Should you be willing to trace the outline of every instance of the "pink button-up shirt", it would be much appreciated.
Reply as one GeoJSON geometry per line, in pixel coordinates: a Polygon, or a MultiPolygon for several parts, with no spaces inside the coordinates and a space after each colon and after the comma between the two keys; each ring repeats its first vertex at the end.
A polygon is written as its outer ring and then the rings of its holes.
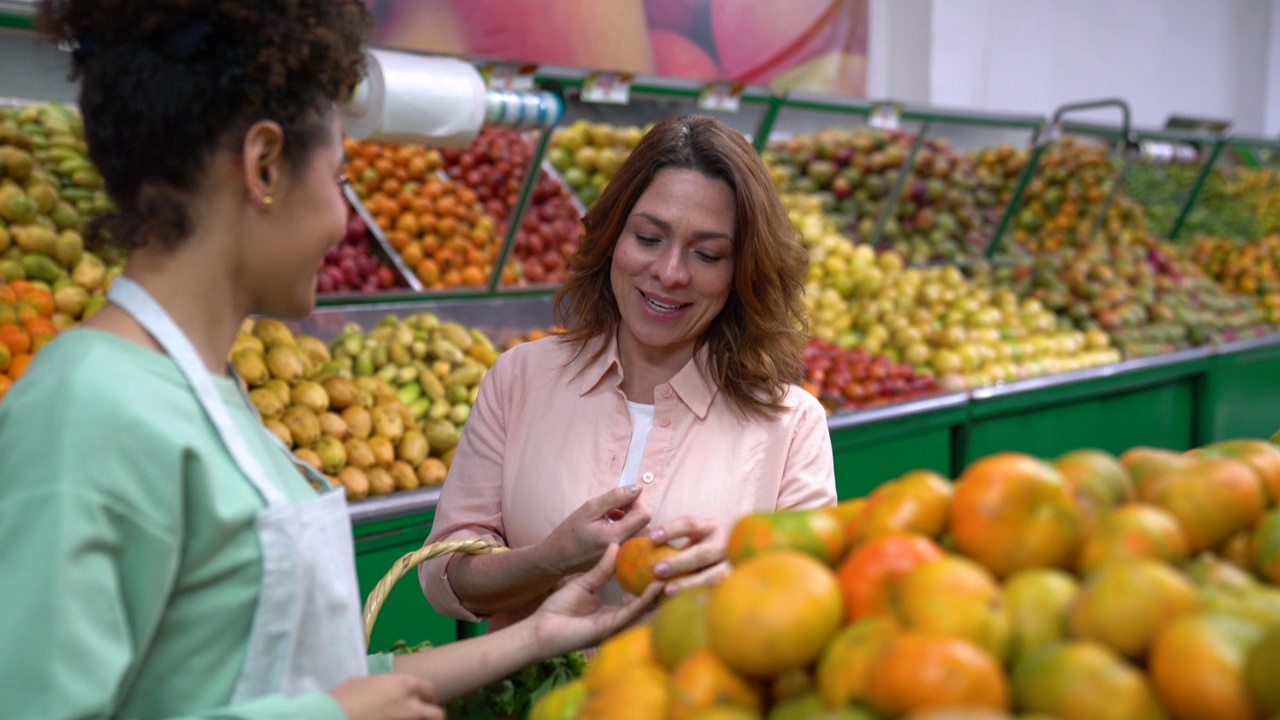
{"type": "MultiPolygon", "coordinates": [[[[518,346],[502,354],[487,376],[464,431],[443,490],[428,543],[474,537],[499,540],[512,549],[537,544],[583,503],[619,485],[632,431],[631,417],[621,385],[623,376],[614,341],[596,362],[587,362],[589,351],[576,358],[572,344],[553,337],[518,346]]],[[[642,500],[652,517],[651,528],[688,514],[714,519],[728,532],[737,519],[752,512],[833,505],[837,500],[831,444],[823,407],[799,386],[789,386],[783,411],[772,421],[743,415],[699,368],[696,358],[655,391],[654,423],[645,446],[636,481],[644,487],[642,500]]],[[[421,564],[419,574],[426,596],[438,613],[476,622],[479,618],[464,608],[452,590],[446,571],[449,555],[421,564]]],[[[491,618],[493,627],[504,626],[535,609],[530,606],[491,618]]],[[[614,582],[601,593],[602,603],[621,603],[624,596],[614,582]]]]}

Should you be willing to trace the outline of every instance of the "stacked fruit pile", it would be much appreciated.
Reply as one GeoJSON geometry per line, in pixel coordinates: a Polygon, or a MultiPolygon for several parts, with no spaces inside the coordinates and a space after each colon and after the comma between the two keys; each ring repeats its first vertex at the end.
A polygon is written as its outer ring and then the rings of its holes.
{"type": "MultiPolygon", "coordinates": [[[[782,192],[813,195],[840,230],[858,242],[870,242],[881,214],[907,160],[914,136],[905,132],[860,128],[827,130],[774,143],[764,156],[776,184],[782,192]]],[[[893,249],[917,265],[932,260],[950,261],[976,256],[986,249],[982,208],[974,201],[978,183],[973,159],[957,155],[943,139],[926,139],[919,151],[893,215],[885,219],[877,250],[893,249]]]]}
{"type": "Polygon", "coordinates": [[[638,126],[619,127],[606,123],[593,123],[580,119],[555,133],[547,156],[551,164],[562,176],[581,202],[588,208],[593,205],[601,192],[646,131],[638,126]]]}
{"type": "Polygon", "coordinates": [[[356,326],[347,327],[329,346],[313,336],[292,334],[281,322],[265,319],[246,322],[233,346],[231,362],[250,389],[250,396],[269,428],[300,457],[344,485],[351,500],[442,483],[480,383],[498,353],[482,334],[424,313],[404,320],[390,317],[366,335],[356,326]]]}
{"type": "Polygon", "coordinates": [[[1105,330],[1127,357],[1143,357],[1211,343],[1259,335],[1269,331],[1261,320],[1256,303],[1249,297],[1230,295],[1186,259],[1178,248],[1149,239],[1127,243],[1095,241],[1081,246],[1069,259],[1041,255],[1029,264],[994,269],[995,286],[1011,288],[1021,297],[1037,300],[1051,310],[1071,319],[1077,328],[1088,331],[1105,330]]]}
{"type": "MultiPolygon", "coordinates": [[[[1280,709],[1280,566],[1276,561],[1280,540],[1280,449],[1264,441],[1231,441],[1184,454],[1138,447],[1117,458],[1096,450],[1073,451],[1050,462],[1014,452],[978,459],[953,483],[931,471],[913,471],[880,487],[870,496],[827,509],[750,515],[734,525],[727,544],[731,573],[716,585],[686,590],[664,600],[649,620],[604,642],[580,679],[556,689],[542,700],[532,716],[563,718],[881,719],[1054,717],[1068,720],[1175,718],[1182,720],[1273,717],[1280,709]]],[[[653,563],[675,550],[641,538],[624,544],[615,567],[619,584],[636,592],[652,580],[653,563]]]]}
{"type": "Polygon", "coordinates": [[[405,285],[396,272],[374,249],[377,240],[371,234],[363,217],[349,208],[348,224],[342,241],[328,252],[320,263],[317,279],[317,292],[324,293],[351,291],[374,292],[405,285]]]}
{"type": "MultiPolygon", "coordinates": [[[[1257,210],[1240,177],[1233,173],[1216,170],[1210,173],[1179,230],[1179,237],[1193,237],[1199,235],[1223,236],[1244,240],[1258,237],[1258,217],[1257,210]]],[[[1139,163],[1130,167],[1122,192],[1141,204],[1148,218],[1151,229],[1162,237],[1168,237],[1201,169],[1194,165],[1161,165],[1150,163],[1139,163]]]]}
{"type": "Polygon", "coordinates": [[[1213,278],[1232,291],[1258,298],[1263,318],[1267,323],[1280,324],[1280,236],[1272,235],[1249,244],[1241,245],[1230,239],[1205,237],[1198,238],[1190,245],[1190,253],[1195,262],[1213,278]]]}
{"type": "MultiPolygon", "coordinates": [[[[557,283],[563,280],[564,260],[576,250],[582,230],[581,217],[568,192],[539,167],[529,206],[522,215],[521,226],[515,234],[512,264],[504,270],[503,284],[521,284],[557,283]]],[[[498,237],[505,237],[511,217],[518,203],[520,187],[529,169],[534,150],[527,137],[517,132],[505,129],[486,128],[465,150],[448,150],[442,154],[449,178],[473,190],[483,203],[484,210],[496,225],[498,237]]]]}
{"type": "Polygon", "coordinates": [[[814,336],[910,365],[918,372],[935,375],[947,389],[965,389],[1114,362],[1121,358],[1104,332],[1075,329],[1034,298],[1021,300],[1013,291],[995,289],[986,276],[969,279],[956,267],[904,268],[903,257],[890,250],[877,256],[864,246],[854,246],[842,238],[818,209],[818,200],[810,196],[789,195],[783,199],[810,252],[810,273],[805,290],[814,336]]]}
{"type": "Polygon", "coordinates": [[[966,158],[974,176],[973,200],[982,214],[982,238],[989,240],[1005,211],[1028,158],[1028,152],[1006,143],[992,147],[979,149],[968,153],[966,158]]]}
{"type": "Polygon", "coordinates": [[[497,254],[499,244],[492,220],[486,216],[477,190],[452,181],[441,173],[445,161],[439,150],[412,145],[391,145],[346,139],[344,143],[348,157],[347,173],[354,191],[405,263],[428,289],[482,286],[486,282],[497,254]]]}
{"type": "Polygon", "coordinates": [[[909,364],[893,362],[883,356],[873,356],[860,349],[847,350],[829,341],[813,338],[805,348],[806,389],[821,401],[828,413],[869,408],[896,402],[901,402],[938,393],[939,388],[935,378],[930,375],[917,373],[909,364]]]}
{"type": "Polygon", "coordinates": [[[1055,251],[1076,246],[1087,241],[1097,224],[1099,237],[1118,242],[1129,242],[1144,239],[1148,235],[1146,218],[1140,205],[1122,194],[1117,194],[1100,224],[1098,220],[1119,173],[1105,146],[1085,142],[1068,136],[1051,144],[1042,155],[1033,177],[1014,216],[1012,235],[1021,244],[1034,252],[1055,251]]]}
{"type": "Polygon", "coordinates": [[[56,309],[55,297],[49,291],[24,280],[19,280],[11,283],[0,282],[0,402],[15,381],[24,375],[36,353],[56,337],[59,330],[53,319],[56,309]]]}

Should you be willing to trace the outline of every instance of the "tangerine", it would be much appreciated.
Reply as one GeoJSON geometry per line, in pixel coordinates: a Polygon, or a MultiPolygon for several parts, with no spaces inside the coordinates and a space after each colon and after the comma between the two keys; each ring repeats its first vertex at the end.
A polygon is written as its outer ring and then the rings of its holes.
{"type": "Polygon", "coordinates": [[[1034,649],[1063,640],[1068,636],[1067,614],[1079,591],[1077,580],[1065,571],[1047,568],[1029,568],[1016,573],[1006,580],[1002,593],[1011,628],[1009,657],[1014,662],[1034,649]]]}
{"type": "Polygon", "coordinates": [[[892,717],[913,712],[961,708],[984,709],[1007,712],[1010,704],[1010,690],[998,662],[984,651],[966,640],[934,634],[907,631],[898,634],[889,641],[872,670],[868,686],[868,704],[878,713],[892,717]]]}
{"type": "Polygon", "coordinates": [[[1248,651],[1263,639],[1266,631],[1261,624],[1223,613],[1193,613],[1180,618],[1163,630],[1154,642],[1148,662],[1148,672],[1157,695],[1175,720],[1199,720],[1203,718],[1218,720],[1256,720],[1263,716],[1248,691],[1245,678],[1248,651]]]}
{"type": "Polygon", "coordinates": [[[672,670],[690,655],[709,646],[706,613],[711,594],[711,586],[696,586],[662,600],[655,612],[652,619],[654,652],[657,659],[667,670],[672,670]]]}
{"type": "Polygon", "coordinates": [[[821,510],[781,510],[747,515],[738,521],[732,529],[727,543],[726,556],[731,564],[738,565],[760,554],[781,549],[794,550],[808,554],[829,565],[835,565],[844,551],[844,533],[840,525],[828,512],[821,510]]]}
{"type": "Polygon", "coordinates": [[[1033,650],[1016,664],[1012,676],[1014,703],[1020,710],[1040,713],[1064,720],[1161,720],[1164,715],[1144,675],[1104,646],[1091,641],[1075,641],[1047,645],[1033,650]]]}
{"type": "Polygon", "coordinates": [[[1196,588],[1186,576],[1166,564],[1152,560],[1138,559],[1115,561],[1102,566],[1085,581],[1068,614],[1068,625],[1074,638],[1098,641],[1131,660],[1138,661],[1145,657],[1151,644],[1164,628],[1182,616],[1197,611],[1200,601],[1196,588]]]}
{"type": "Polygon", "coordinates": [[[615,572],[619,586],[625,591],[639,596],[652,583],[656,581],[655,568],[659,562],[678,553],[680,549],[668,544],[657,545],[647,536],[636,536],[623,543],[618,551],[615,563],[615,572]]]}
{"type": "Polygon", "coordinates": [[[891,531],[907,531],[934,538],[939,537],[946,526],[954,489],[946,477],[929,470],[914,470],[876,488],[869,497],[865,508],[858,518],[851,542],[856,543],[891,531]]]}
{"type": "Polygon", "coordinates": [[[688,720],[703,711],[716,707],[733,707],[759,714],[762,704],[760,694],[748,682],[733,671],[711,651],[704,649],[691,654],[673,671],[670,679],[669,708],[667,717],[671,720],[688,720]]]}
{"type": "Polygon", "coordinates": [[[996,580],[986,568],[963,556],[947,555],[918,566],[906,576],[899,595],[898,614],[905,626],[913,630],[956,637],[970,641],[1002,662],[1007,654],[1010,636],[1010,622],[1003,600],[1001,589],[996,580]]]}
{"type": "Polygon", "coordinates": [[[864,701],[867,696],[872,667],[889,640],[901,630],[896,620],[889,616],[879,616],[863,619],[841,628],[830,640],[820,656],[816,671],[816,679],[820,696],[827,706],[833,708],[844,707],[854,702],[864,701]]]}
{"type": "Polygon", "coordinates": [[[1077,558],[1076,567],[1085,576],[1106,562],[1113,560],[1146,558],[1172,563],[1180,562],[1188,556],[1189,550],[1185,532],[1175,517],[1162,508],[1152,505],[1132,503],[1121,506],[1099,521],[1084,539],[1077,558]]]}
{"type": "Polygon", "coordinates": [[[1050,464],[1026,454],[1007,452],[985,457],[971,464],[957,480],[951,508],[950,528],[956,549],[986,566],[1000,579],[1029,566],[1065,567],[1073,560],[1080,541],[1081,515],[1061,474],[1050,464]]]}
{"type": "Polygon", "coordinates": [[[1216,547],[1238,532],[1251,526],[1264,510],[1266,500],[1263,487],[1254,471],[1240,461],[1225,459],[1191,459],[1180,466],[1165,472],[1161,481],[1151,488],[1149,501],[1165,509],[1176,518],[1186,534],[1189,551],[1193,553],[1216,547]]]}
{"type": "Polygon", "coordinates": [[[781,550],[754,557],[736,568],[713,590],[707,609],[710,646],[731,668],[749,678],[770,677],[787,670],[805,667],[816,660],[826,642],[844,620],[844,611],[839,583],[831,570],[813,557],[796,551],[781,550]]]}
{"type": "Polygon", "coordinates": [[[943,556],[943,550],[929,538],[909,533],[895,533],[878,537],[855,549],[843,560],[838,569],[838,578],[844,592],[847,619],[851,622],[876,615],[891,613],[902,583],[908,574],[918,566],[943,556]]]}
{"type": "Polygon", "coordinates": [[[1060,472],[1071,489],[1077,504],[1082,510],[1082,524],[1085,531],[1094,526],[1101,517],[1108,513],[1111,509],[1134,499],[1135,491],[1127,469],[1112,455],[1104,451],[1093,449],[1081,449],[1064,454],[1053,461],[1054,467],[1060,472]]]}

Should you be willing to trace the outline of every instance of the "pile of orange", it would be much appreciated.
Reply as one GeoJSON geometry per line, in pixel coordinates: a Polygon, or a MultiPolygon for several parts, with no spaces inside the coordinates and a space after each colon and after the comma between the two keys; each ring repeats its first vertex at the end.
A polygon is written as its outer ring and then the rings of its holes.
{"type": "Polygon", "coordinates": [[[483,286],[487,283],[500,246],[493,221],[485,215],[475,190],[455,182],[442,172],[443,160],[438,150],[421,146],[362,142],[346,138],[343,143],[348,157],[346,173],[353,189],[385,235],[389,243],[428,289],[483,286]]]}
{"type": "Polygon", "coordinates": [[[1018,453],[1001,453],[975,461],[954,481],[929,471],[914,471],[877,488],[871,495],[822,510],[788,511],[745,517],[730,531],[727,555],[733,570],[719,585],[689,589],[664,600],[650,619],[604,642],[581,680],[560,687],[534,710],[533,718],[785,720],[803,718],[889,719],[1038,717],[1132,720],[1262,719],[1280,712],[1280,446],[1261,440],[1234,440],[1183,452],[1135,447],[1117,458],[1099,450],[1077,450],[1050,461],[1018,453]]]}
{"type": "Polygon", "coordinates": [[[36,353],[57,335],[57,329],[51,318],[56,310],[53,296],[48,290],[26,281],[15,281],[7,284],[0,283],[0,402],[13,384],[26,372],[36,353]]]}

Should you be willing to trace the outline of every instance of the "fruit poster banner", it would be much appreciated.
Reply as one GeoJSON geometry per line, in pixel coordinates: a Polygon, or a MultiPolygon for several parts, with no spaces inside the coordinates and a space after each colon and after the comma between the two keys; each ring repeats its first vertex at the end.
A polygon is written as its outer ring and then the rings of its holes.
{"type": "Polygon", "coordinates": [[[386,47],[504,61],[711,81],[727,81],[771,87],[775,90],[807,90],[852,97],[866,97],[867,0],[484,0],[366,0],[377,16],[374,44],[386,47]]]}

